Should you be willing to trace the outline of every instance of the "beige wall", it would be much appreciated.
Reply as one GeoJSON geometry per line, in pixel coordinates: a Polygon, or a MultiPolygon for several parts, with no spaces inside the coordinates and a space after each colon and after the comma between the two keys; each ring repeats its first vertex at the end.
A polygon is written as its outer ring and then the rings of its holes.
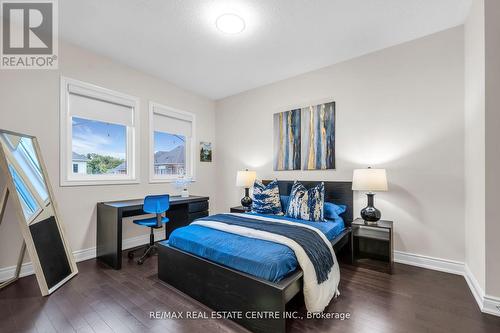
{"type": "Polygon", "coordinates": [[[486,85],[485,93],[486,99],[485,106],[486,114],[485,118],[486,130],[486,221],[485,229],[486,249],[486,285],[485,294],[491,296],[500,297],[500,242],[498,241],[500,233],[500,216],[498,213],[500,205],[500,197],[499,193],[500,185],[500,67],[500,2],[497,0],[485,0],[485,51],[486,85]]]}
{"type": "MultiPolygon", "coordinates": [[[[155,78],[69,44],[60,43],[60,67],[59,71],[35,70],[23,70],[0,71],[0,128],[31,134],[38,137],[49,174],[60,209],[62,218],[72,250],[88,249],[95,246],[96,216],[96,202],[103,201],[143,197],[148,194],[163,193],[167,192],[174,193],[179,191],[169,184],[148,184],[148,143],[149,137],[147,132],[148,102],[150,100],[183,110],[195,113],[197,117],[197,141],[210,141],[215,143],[214,102],[179,88],[162,80],[155,78]],[[128,185],[59,187],[59,80],[62,75],[135,96],[140,98],[140,122],[141,126],[140,153],[140,184],[128,185]]],[[[21,243],[21,238],[11,204],[4,222],[0,227],[0,268],[15,265],[17,253],[21,243]]],[[[191,193],[209,195],[215,201],[215,163],[200,163],[197,158],[197,182],[190,187],[191,193]]],[[[124,228],[124,238],[148,233],[149,231],[126,222],[124,228]]]]}
{"type": "Polygon", "coordinates": [[[485,168],[485,72],[484,7],[484,0],[474,0],[465,25],[465,216],[466,264],[481,288],[485,289],[485,168]]]}
{"type": "MultiPolygon", "coordinates": [[[[218,196],[216,211],[227,211],[231,205],[237,205],[243,191],[235,187],[236,170],[247,167],[256,170],[260,178],[327,180],[351,180],[353,169],[370,165],[387,169],[390,191],[376,195],[376,205],[382,212],[383,218],[395,220],[395,250],[464,262],[465,257],[464,220],[464,94],[463,26],[452,29],[276,83],[220,100],[216,105],[217,173],[222,176],[217,178],[218,196]],[[337,169],[333,171],[277,172],[272,171],[272,115],[276,112],[325,100],[335,100],[337,105],[336,144],[337,169]]],[[[366,204],[366,197],[359,193],[355,201],[355,214],[366,204]]]]}
{"type": "Polygon", "coordinates": [[[466,264],[481,289],[477,291],[483,296],[496,298],[500,297],[500,268],[498,235],[500,234],[500,219],[498,215],[500,178],[498,170],[500,170],[500,147],[499,143],[500,113],[500,20],[500,2],[491,0],[474,0],[465,27],[465,118],[466,122],[465,147],[466,216],[465,220],[466,234],[466,264]]]}

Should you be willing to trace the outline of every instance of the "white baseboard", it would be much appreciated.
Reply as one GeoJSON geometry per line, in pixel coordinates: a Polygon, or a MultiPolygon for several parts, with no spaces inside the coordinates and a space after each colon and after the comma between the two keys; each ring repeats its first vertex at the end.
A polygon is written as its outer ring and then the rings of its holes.
{"type": "Polygon", "coordinates": [[[394,261],[400,263],[415,266],[448,273],[460,275],[464,275],[465,268],[465,264],[463,262],[455,261],[444,259],[431,257],[422,255],[409,253],[398,251],[394,251],[394,261]]]}
{"type": "Polygon", "coordinates": [[[486,294],[484,298],[482,312],[497,316],[500,316],[500,298],[495,297],[487,295],[486,294]]]}
{"type": "MultiPolygon", "coordinates": [[[[8,266],[10,267],[1,268],[0,271],[0,282],[6,281],[7,280],[13,277],[15,273],[16,266],[8,266]]],[[[29,263],[23,263],[21,267],[20,273],[20,277],[28,276],[29,275],[34,274],[33,268],[31,262],[27,262],[29,263]]]]}
{"type": "Polygon", "coordinates": [[[475,299],[480,309],[483,313],[492,314],[490,315],[500,316],[500,298],[494,297],[495,296],[486,295],[484,291],[479,284],[470,270],[466,264],[465,267],[465,272],[464,276],[475,299]]]}
{"type": "Polygon", "coordinates": [[[474,298],[475,298],[477,304],[481,311],[483,311],[484,305],[483,307],[484,299],[484,292],[474,275],[472,273],[467,265],[464,265],[464,277],[474,298]]]}
{"type": "MultiPolygon", "coordinates": [[[[122,249],[124,250],[128,249],[149,243],[149,234],[146,234],[122,240],[122,249]]],[[[73,254],[76,262],[79,262],[95,258],[96,256],[96,247],[74,251],[73,254]]],[[[0,268],[0,282],[5,281],[13,277],[15,273],[16,266],[9,266],[11,267],[0,268]]],[[[31,262],[27,262],[22,265],[20,273],[20,277],[28,276],[29,275],[34,274],[33,266],[32,266],[31,262]]],[[[155,239],[164,239],[164,232],[162,228],[163,231],[155,232],[155,239]]]]}
{"type": "MultiPolygon", "coordinates": [[[[500,316],[500,299],[492,296],[486,295],[473,275],[466,264],[461,262],[398,251],[394,251],[394,258],[395,262],[424,268],[463,276],[467,283],[481,311],[493,315],[500,316]]],[[[149,243],[149,235],[141,235],[133,238],[123,239],[122,246],[123,250],[149,243]]],[[[96,247],[80,250],[73,252],[76,261],[78,262],[91,259],[96,257],[96,247]]],[[[15,266],[0,269],[0,281],[5,281],[13,276],[15,272],[15,266]]],[[[21,277],[34,274],[33,268],[31,263],[23,263],[20,274],[21,277]]],[[[160,239],[165,235],[163,231],[155,233],[155,239],[160,239]]]]}

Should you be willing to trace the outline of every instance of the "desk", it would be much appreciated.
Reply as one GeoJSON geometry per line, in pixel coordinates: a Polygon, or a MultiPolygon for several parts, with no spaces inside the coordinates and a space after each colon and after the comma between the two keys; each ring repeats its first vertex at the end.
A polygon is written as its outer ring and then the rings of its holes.
{"type": "MultiPolygon", "coordinates": [[[[130,200],[107,202],[99,202],[97,205],[97,233],[96,237],[97,251],[97,259],[105,263],[115,269],[121,269],[122,249],[122,218],[136,216],[145,214],[143,210],[143,199],[130,200]]],[[[170,207],[166,214],[170,221],[166,224],[165,231],[166,240],[174,229],[187,225],[197,218],[208,216],[208,197],[200,196],[190,196],[186,198],[178,196],[170,196],[170,207]]]]}

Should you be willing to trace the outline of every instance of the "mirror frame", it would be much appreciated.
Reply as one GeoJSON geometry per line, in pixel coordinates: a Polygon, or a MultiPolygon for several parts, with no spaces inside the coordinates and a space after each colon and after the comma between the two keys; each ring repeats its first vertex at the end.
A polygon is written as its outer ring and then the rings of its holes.
{"type": "Polygon", "coordinates": [[[52,208],[53,214],[61,239],[71,272],[69,275],[50,288],[48,287],[40,260],[29,228],[30,224],[28,224],[24,215],[23,210],[14,182],[13,178],[8,168],[8,160],[3,145],[0,144],[0,167],[6,179],[6,187],[10,193],[8,197],[14,200],[16,209],[17,217],[20,227],[33,267],[42,295],[45,296],[52,293],[77,274],[78,271],[74,257],[66,238],[63,226],[60,219],[60,215],[50,181],[45,163],[43,159],[37,138],[35,136],[23,134],[7,130],[0,129],[0,134],[4,133],[17,136],[29,138],[31,139],[40,167],[52,208]]]}

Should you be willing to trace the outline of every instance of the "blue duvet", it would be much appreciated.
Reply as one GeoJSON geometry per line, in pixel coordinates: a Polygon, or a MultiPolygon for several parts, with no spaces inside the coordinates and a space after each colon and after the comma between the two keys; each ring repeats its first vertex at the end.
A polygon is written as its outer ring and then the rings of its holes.
{"type": "MultiPolygon", "coordinates": [[[[196,255],[217,263],[272,282],[279,281],[297,269],[298,263],[294,253],[290,248],[284,245],[268,241],[245,237],[197,225],[191,225],[174,230],[167,242],[171,246],[196,255]]],[[[344,221],[340,218],[323,222],[311,222],[279,216],[271,216],[275,218],[306,224],[316,228],[323,232],[330,241],[344,230],[344,221]]]]}

